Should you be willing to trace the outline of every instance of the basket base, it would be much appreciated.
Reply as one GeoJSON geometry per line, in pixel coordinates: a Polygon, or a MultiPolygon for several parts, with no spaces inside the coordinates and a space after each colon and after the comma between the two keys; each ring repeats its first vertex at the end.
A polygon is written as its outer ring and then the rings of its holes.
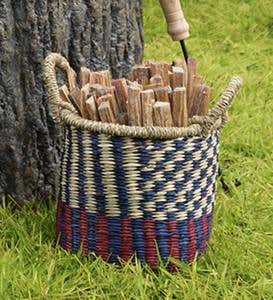
{"type": "Polygon", "coordinates": [[[208,241],[210,237],[213,212],[209,214],[205,214],[199,219],[191,219],[180,221],[175,220],[157,221],[150,219],[140,219],[116,218],[104,216],[94,215],[78,208],[73,208],[61,201],[58,201],[56,231],[57,243],[66,250],[74,252],[82,251],[82,254],[86,256],[90,253],[94,253],[110,263],[118,263],[130,260],[135,253],[137,257],[142,263],[148,263],[153,269],[157,266],[160,259],[165,262],[171,257],[189,263],[206,251],[208,241]]]}

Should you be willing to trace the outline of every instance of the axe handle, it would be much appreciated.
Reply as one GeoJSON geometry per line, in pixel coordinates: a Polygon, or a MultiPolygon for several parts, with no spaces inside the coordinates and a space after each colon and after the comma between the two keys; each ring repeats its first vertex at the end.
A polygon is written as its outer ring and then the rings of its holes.
{"type": "Polygon", "coordinates": [[[185,39],[190,36],[189,31],[189,26],[185,18],[182,10],[181,5],[179,0],[160,0],[160,3],[164,13],[167,22],[168,28],[168,32],[172,38],[172,39],[176,41],[180,41],[185,39]]]}

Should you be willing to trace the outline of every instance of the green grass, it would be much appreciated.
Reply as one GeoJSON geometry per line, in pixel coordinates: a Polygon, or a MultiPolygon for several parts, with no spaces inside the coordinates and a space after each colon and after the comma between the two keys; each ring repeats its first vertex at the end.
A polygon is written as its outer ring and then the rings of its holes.
{"type": "MultiPolygon", "coordinates": [[[[230,1],[198,0],[194,1],[183,1],[185,13],[190,24],[192,37],[187,41],[189,52],[199,60],[199,71],[214,89],[214,98],[218,97],[232,75],[241,75],[244,80],[244,86],[231,109],[229,123],[222,132],[221,161],[226,179],[231,191],[226,195],[219,184],[213,233],[207,254],[190,266],[182,265],[181,272],[170,274],[162,266],[156,274],[139,266],[127,265],[122,269],[103,263],[100,259],[88,260],[77,255],[72,255],[53,247],[55,210],[53,204],[48,208],[43,204],[34,207],[26,206],[19,212],[12,212],[10,208],[0,208],[0,299],[160,299],[273,299],[273,162],[272,146],[273,134],[272,125],[273,105],[273,5],[271,0],[243,1],[230,0],[230,1]],[[234,186],[236,178],[243,183],[238,187],[234,186]]],[[[165,32],[163,16],[156,0],[144,0],[144,16],[146,45],[145,57],[172,61],[173,58],[181,55],[179,45],[172,42],[165,32]]]]}

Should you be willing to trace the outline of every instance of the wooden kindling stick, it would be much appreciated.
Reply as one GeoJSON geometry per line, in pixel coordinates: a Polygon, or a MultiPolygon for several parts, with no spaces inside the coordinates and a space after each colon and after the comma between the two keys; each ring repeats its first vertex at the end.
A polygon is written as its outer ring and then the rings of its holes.
{"type": "Polygon", "coordinates": [[[134,126],[142,126],[142,114],[140,93],[141,92],[140,88],[137,87],[133,85],[129,86],[128,87],[128,113],[129,125],[134,126]]]}
{"type": "Polygon", "coordinates": [[[196,107],[196,104],[193,103],[199,100],[195,100],[198,99],[199,89],[200,85],[204,84],[203,83],[203,79],[202,77],[198,75],[194,75],[191,81],[191,92],[189,96],[188,94],[188,111],[190,118],[192,115],[192,107],[195,105],[196,107]]]}
{"type": "Polygon", "coordinates": [[[128,93],[127,88],[126,79],[119,79],[115,80],[111,80],[113,81],[111,82],[115,89],[114,91],[116,96],[118,106],[120,111],[123,113],[127,112],[128,93]]]}
{"type": "Polygon", "coordinates": [[[171,67],[168,63],[162,62],[158,64],[160,65],[159,66],[160,74],[162,78],[164,86],[168,86],[170,85],[169,72],[171,68],[171,67]]]}
{"type": "Polygon", "coordinates": [[[205,86],[202,94],[202,98],[200,108],[199,115],[204,116],[208,113],[209,109],[209,105],[212,97],[212,92],[210,88],[206,86],[205,86]]]}
{"type": "Polygon", "coordinates": [[[77,83],[77,75],[75,71],[71,68],[68,68],[67,71],[67,76],[68,86],[70,93],[75,87],[76,89],[77,83]]]}
{"type": "Polygon", "coordinates": [[[93,84],[100,84],[107,87],[111,87],[111,78],[109,70],[104,70],[106,71],[91,72],[90,75],[90,83],[93,84]]]}
{"type": "Polygon", "coordinates": [[[187,90],[188,100],[191,97],[192,93],[193,79],[196,74],[197,70],[197,63],[196,59],[189,57],[188,60],[187,68],[188,72],[187,85],[187,90]]]}
{"type": "Polygon", "coordinates": [[[211,90],[206,86],[202,84],[200,84],[200,85],[196,87],[196,91],[194,96],[193,103],[190,114],[190,117],[195,116],[193,115],[199,116],[203,116],[207,114],[208,113],[210,98],[211,100],[211,90]]]}
{"type": "Polygon", "coordinates": [[[163,80],[161,76],[162,75],[156,74],[150,78],[150,84],[157,84],[158,86],[162,86],[164,85],[163,80]]]}
{"type": "Polygon", "coordinates": [[[93,95],[86,100],[86,107],[87,115],[88,119],[95,121],[98,121],[99,119],[98,111],[97,108],[95,98],[93,95]]]}
{"type": "Polygon", "coordinates": [[[166,86],[170,85],[170,81],[169,79],[168,72],[171,68],[171,66],[165,62],[157,63],[153,61],[145,61],[144,63],[150,70],[150,76],[152,77],[156,75],[160,75],[161,76],[163,81],[163,85],[166,86]]]}
{"type": "Polygon", "coordinates": [[[174,126],[179,127],[184,127],[188,126],[188,116],[187,107],[186,88],[184,87],[178,87],[173,91],[172,110],[172,114],[173,118],[174,126]]]}
{"type": "Polygon", "coordinates": [[[153,107],[155,103],[155,98],[153,90],[144,90],[146,91],[141,91],[141,98],[142,116],[142,125],[145,126],[153,126],[153,107]]]}
{"type": "Polygon", "coordinates": [[[144,66],[136,66],[132,68],[131,76],[133,81],[137,81],[139,84],[144,85],[145,85],[149,84],[150,74],[149,68],[144,66]]]}
{"type": "Polygon", "coordinates": [[[104,101],[102,102],[101,102],[98,108],[98,111],[100,119],[102,122],[111,123],[116,123],[116,119],[115,118],[109,101],[104,101]]]}
{"type": "Polygon", "coordinates": [[[83,100],[84,101],[86,101],[93,92],[91,89],[91,87],[89,83],[88,83],[84,85],[81,89],[83,100]]]}
{"type": "Polygon", "coordinates": [[[97,98],[100,98],[98,97],[108,94],[112,94],[113,96],[114,92],[114,91],[112,87],[107,87],[103,85],[99,84],[90,84],[90,89],[95,93],[97,98]]]}
{"type": "Polygon", "coordinates": [[[174,67],[173,66],[172,71],[170,74],[170,83],[171,87],[173,90],[178,87],[182,87],[185,86],[185,79],[184,70],[182,68],[178,67],[174,67]]]}
{"type": "Polygon", "coordinates": [[[66,85],[62,85],[59,89],[59,94],[63,101],[68,102],[70,102],[69,95],[69,91],[66,85]]]}
{"type": "Polygon", "coordinates": [[[159,87],[154,89],[154,93],[155,95],[156,101],[167,102],[169,102],[169,95],[171,91],[171,88],[167,86],[168,87],[159,87]]]}
{"type": "Polygon", "coordinates": [[[103,102],[109,102],[111,109],[111,110],[116,121],[118,120],[119,113],[116,101],[116,99],[112,94],[108,93],[105,95],[103,95],[97,98],[96,100],[98,107],[103,102]]]}
{"type": "Polygon", "coordinates": [[[153,120],[154,126],[167,127],[171,127],[173,126],[173,122],[172,117],[170,103],[168,102],[156,102],[153,107],[153,120]]]}
{"type": "Polygon", "coordinates": [[[70,92],[69,97],[70,102],[74,105],[74,106],[78,112],[82,117],[84,117],[86,116],[85,111],[85,101],[83,101],[82,97],[82,93],[80,89],[77,87],[76,87],[70,92]]]}
{"type": "Polygon", "coordinates": [[[90,83],[90,69],[89,69],[85,67],[81,67],[80,70],[80,81],[81,87],[83,87],[87,84],[90,83]]]}

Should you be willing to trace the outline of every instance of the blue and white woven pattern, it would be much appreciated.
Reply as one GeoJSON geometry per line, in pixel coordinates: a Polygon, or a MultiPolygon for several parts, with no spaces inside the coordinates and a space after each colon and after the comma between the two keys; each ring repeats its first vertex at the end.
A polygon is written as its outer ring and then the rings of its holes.
{"type": "Polygon", "coordinates": [[[91,251],[111,261],[118,261],[120,257],[127,260],[135,251],[140,261],[147,261],[151,264],[156,264],[156,243],[163,261],[170,256],[192,262],[196,254],[204,251],[206,242],[209,236],[211,217],[214,203],[218,161],[218,153],[219,135],[216,130],[206,137],[179,138],[167,141],[138,139],[108,136],[104,134],[92,133],[75,128],[67,127],[65,149],[62,162],[61,201],[57,230],[60,235],[60,243],[65,249],[79,250],[82,244],[86,254],[91,251]],[[124,231],[127,245],[130,239],[132,243],[130,249],[125,250],[122,242],[124,231]],[[81,224],[81,213],[88,219],[81,224]],[[170,240],[175,238],[172,250],[170,246],[170,240]],[[153,251],[147,248],[152,247],[153,251]]]}

